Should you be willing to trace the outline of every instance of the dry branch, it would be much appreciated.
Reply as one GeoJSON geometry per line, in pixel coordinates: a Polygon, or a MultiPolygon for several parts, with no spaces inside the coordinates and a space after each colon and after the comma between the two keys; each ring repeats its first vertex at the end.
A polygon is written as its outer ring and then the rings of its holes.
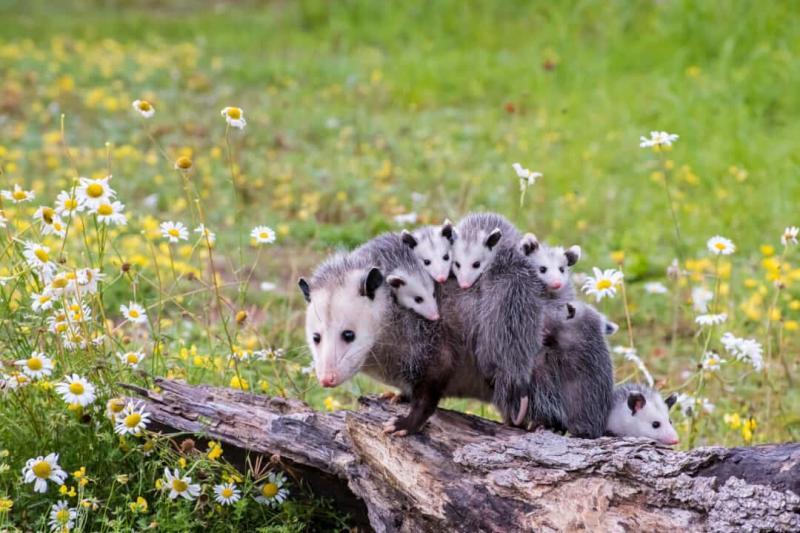
{"type": "Polygon", "coordinates": [[[559,531],[580,529],[597,531],[800,531],[800,443],[740,448],[705,447],[686,452],[675,451],[638,439],[611,439],[585,440],[560,436],[547,431],[528,433],[476,417],[439,409],[421,434],[404,438],[385,436],[380,428],[392,415],[403,414],[408,407],[363,397],[359,411],[317,412],[298,400],[259,396],[239,391],[159,380],[160,393],[135,389],[145,400],[153,419],[162,426],[219,440],[243,456],[247,453],[279,457],[283,466],[322,496],[331,497],[359,523],[380,531],[559,531]]]}

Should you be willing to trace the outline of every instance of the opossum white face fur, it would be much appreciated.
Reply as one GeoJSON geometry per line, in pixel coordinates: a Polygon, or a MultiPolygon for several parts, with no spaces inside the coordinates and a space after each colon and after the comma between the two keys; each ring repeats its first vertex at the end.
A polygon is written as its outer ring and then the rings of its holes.
{"type": "Polygon", "coordinates": [[[609,416],[607,427],[608,431],[618,436],[628,436],[645,437],[666,445],[675,445],[679,443],[679,437],[671,422],[669,415],[669,409],[677,402],[675,393],[664,400],[655,390],[643,387],[628,387],[624,386],[615,392],[613,408],[609,416]]]}
{"type": "Polygon", "coordinates": [[[312,352],[317,379],[323,387],[335,387],[351,378],[362,368],[379,333],[385,313],[391,303],[381,272],[377,268],[353,270],[345,273],[340,281],[317,288],[311,287],[303,278],[298,283],[308,303],[306,318],[306,334],[308,344],[312,352]]]}
{"type": "Polygon", "coordinates": [[[409,309],[426,318],[434,321],[440,319],[435,293],[433,279],[423,275],[409,275],[401,271],[396,271],[386,277],[386,281],[392,289],[395,298],[400,306],[409,309]]]}
{"type": "Polygon", "coordinates": [[[433,226],[420,229],[413,233],[403,230],[402,235],[403,242],[408,245],[423,264],[425,269],[433,279],[440,283],[446,282],[450,274],[452,261],[451,251],[453,239],[453,224],[446,219],[441,227],[433,226]]]}
{"type": "Polygon", "coordinates": [[[468,238],[455,234],[452,251],[453,259],[453,271],[461,288],[465,289],[472,286],[491,263],[497,251],[496,247],[502,236],[502,232],[498,227],[489,232],[481,230],[476,232],[474,236],[468,238]]]}
{"type": "Polygon", "coordinates": [[[581,256],[581,247],[574,245],[565,250],[561,247],[551,247],[539,242],[534,234],[528,233],[522,239],[520,243],[520,251],[528,257],[535,267],[537,275],[544,285],[549,293],[555,296],[570,286],[571,267],[577,263],[581,256]]]}

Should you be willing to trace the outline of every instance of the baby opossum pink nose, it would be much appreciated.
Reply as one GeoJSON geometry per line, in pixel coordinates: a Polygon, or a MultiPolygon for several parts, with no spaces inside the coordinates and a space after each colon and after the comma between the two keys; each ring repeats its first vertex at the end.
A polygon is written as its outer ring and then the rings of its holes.
{"type": "Polygon", "coordinates": [[[329,388],[335,386],[337,381],[336,374],[332,373],[324,376],[319,379],[320,384],[324,387],[329,388]]]}
{"type": "Polygon", "coordinates": [[[675,445],[679,444],[680,440],[676,438],[665,442],[665,444],[670,445],[675,445]]]}
{"type": "Polygon", "coordinates": [[[438,313],[434,313],[428,316],[429,320],[434,321],[436,321],[440,319],[440,315],[438,313]]]}
{"type": "Polygon", "coordinates": [[[459,284],[460,288],[465,289],[467,289],[471,287],[471,283],[466,283],[460,282],[459,284]]]}
{"type": "Polygon", "coordinates": [[[555,290],[559,289],[562,287],[562,283],[559,281],[555,281],[551,283],[550,287],[555,290]]]}
{"type": "Polygon", "coordinates": [[[447,276],[439,275],[441,276],[436,277],[436,281],[440,283],[445,283],[447,280],[447,276]]]}

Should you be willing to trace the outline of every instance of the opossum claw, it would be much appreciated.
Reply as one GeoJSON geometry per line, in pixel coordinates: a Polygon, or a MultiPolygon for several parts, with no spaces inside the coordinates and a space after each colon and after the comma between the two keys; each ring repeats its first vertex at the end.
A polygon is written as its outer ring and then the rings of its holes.
{"type": "Polygon", "coordinates": [[[386,422],[383,426],[383,433],[385,434],[389,434],[395,432],[396,430],[397,417],[393,417],[393,418],[386,422]]]}
{"type": "Polygon", "coordinates": [[[514,426],[521,426],[522,422],[523,422],[528,410],[529,397],[527,395],[521,399],[519,411],[513,421],[514,426]]]}

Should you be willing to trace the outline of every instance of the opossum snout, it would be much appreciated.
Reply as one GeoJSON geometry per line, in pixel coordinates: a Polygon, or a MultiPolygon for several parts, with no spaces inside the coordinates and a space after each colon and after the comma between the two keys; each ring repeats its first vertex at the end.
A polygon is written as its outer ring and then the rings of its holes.
{"type": "Polygon", "coordinates": [[[680,440],[676,437],[672,439],[665,439],[663,442],[664,444],[672,446],[675,445],[679,444],[680,440]]]}
{"type": "Polygon", "coordinates": [[[440,318],[440,316],[438,312],[430,315],[427,318],[432,321],[438,321],[440,318]]]}
{"type": "Polygon", "coordinates": [[[337,386],[337,375],[334,373],[329,373],[319,378],[319,383],[324,387],[329,388],[337,386]]]}
{"type": "Polygon", "coordinates": [[[557,290],[561,288],[562,287],[562,283],[559,281],[554,281],[550,284],[550,288],[554,290],[557,290]]]}
{"type": "Polygon", "coordinates": [[[471,287],[472,283],[459,282],[459,284],[460,288],[465,289],[467,289],[471,287]]]}
{"type": "Polygon", "coordinates": [[[444,275],[441,275],[435,278],[435,280],[439,283],[444,283],[446,282],[448,278],[444,275]]]}

